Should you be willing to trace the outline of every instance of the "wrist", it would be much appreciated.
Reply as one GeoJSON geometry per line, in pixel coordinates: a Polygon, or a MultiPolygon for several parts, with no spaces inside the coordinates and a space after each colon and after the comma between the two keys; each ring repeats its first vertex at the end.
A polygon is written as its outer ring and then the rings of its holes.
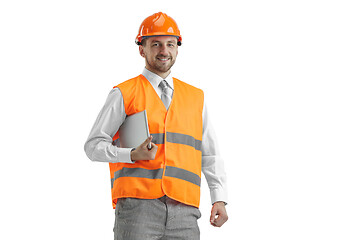
{"type": "Polygon", "coordinates": [[[215,204],[217,204],[225,206],[227,204],[225,202],[221,201],[216,201],[218,202],[214,202],[213,206],[215,204]]]}
{"type": "Polygon", "coordinates": [[[135,155],[134,150],[135,152],[136,148],[132,148],[130,152],[130,159],[133,163],[134,162],[137,160],[134,160],[134,153],[135,155]]]}

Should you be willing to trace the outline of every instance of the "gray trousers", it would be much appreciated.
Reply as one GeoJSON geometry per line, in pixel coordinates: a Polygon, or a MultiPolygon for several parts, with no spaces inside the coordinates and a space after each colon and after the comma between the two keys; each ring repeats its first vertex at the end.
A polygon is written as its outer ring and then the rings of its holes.
{"type": "Polygon", "coordinates": [[[170,240],[174,239],[189,240],[200,240],[200,233],[197,221],[201,216],[201,214],[198,208],[186,205],[164,196],[164,197],[157,199],[146,199],[126,198],[118,199],[115,212],[114,237],[115,240],[170,240]]]}

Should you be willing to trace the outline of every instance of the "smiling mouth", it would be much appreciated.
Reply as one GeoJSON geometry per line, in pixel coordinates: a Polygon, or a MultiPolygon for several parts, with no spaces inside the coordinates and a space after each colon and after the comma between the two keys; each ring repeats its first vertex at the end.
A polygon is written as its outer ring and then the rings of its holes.
{"type": "Polygon", "coordinates": [[[171,59],[168,57],[157,57],[157,59],[163,62],[165,62],[171,59]]]}

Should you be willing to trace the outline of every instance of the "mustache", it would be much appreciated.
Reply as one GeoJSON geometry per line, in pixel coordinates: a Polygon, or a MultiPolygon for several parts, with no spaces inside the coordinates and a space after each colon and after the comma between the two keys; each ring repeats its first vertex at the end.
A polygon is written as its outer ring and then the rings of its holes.
{"type": "Polygon", "coordinates": [[[166,55],[160,54],[155,57],[160,58],[172,58],[172,56],[170,55],[166,55]]]}

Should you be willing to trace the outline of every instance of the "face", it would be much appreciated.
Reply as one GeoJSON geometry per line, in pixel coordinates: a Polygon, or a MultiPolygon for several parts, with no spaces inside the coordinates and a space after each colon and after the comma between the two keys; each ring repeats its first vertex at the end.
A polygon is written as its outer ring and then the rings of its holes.
{"type": "Polygon", "coordinates": [[[178,52],[177,38],[172,36],[157,36],[155,37],[150,37],[145,40],[145,44],[143,46],[139,46],[140,55],[144,57],[146,62],[146,68],[160,76],[160,77],[165,78],[170,72],[171,67],[174,65],[178,52]]]}

